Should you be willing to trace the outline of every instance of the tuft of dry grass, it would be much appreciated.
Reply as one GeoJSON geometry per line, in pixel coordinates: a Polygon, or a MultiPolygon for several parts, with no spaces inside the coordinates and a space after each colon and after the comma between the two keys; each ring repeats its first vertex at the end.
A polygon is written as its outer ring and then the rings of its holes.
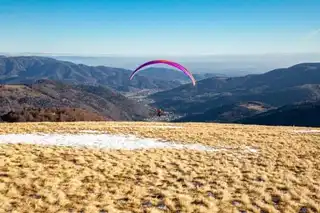
{"type": "Polygon", "coordinates": [[[76,133],[82,130],[96,130],[116,134],[134,134],[141,137],[149,137],[185,143],[199,143],[212,146],[226,146],[234,149],[245,146],[255,147],[260,151],[256,153],[220,152],[205,152],[186,150],[155,149],[134,151],[86,149],[54,146],[46,147],[23,144],[0,144],[0,212],[133,212],[253,212],[257,213],[296,212],[320,212],[320,134],[301,134],[293,133],[294,127],[273,127],[245,125],[192,123],[174,124],[183,128],[157,128],[156,126],[172,126],[173,124],[164,123],[124,122],[78,122],[76,123],[30,123],[0,124],[0,134],[43,132],[47,133],[58,132],[76,133]]]}

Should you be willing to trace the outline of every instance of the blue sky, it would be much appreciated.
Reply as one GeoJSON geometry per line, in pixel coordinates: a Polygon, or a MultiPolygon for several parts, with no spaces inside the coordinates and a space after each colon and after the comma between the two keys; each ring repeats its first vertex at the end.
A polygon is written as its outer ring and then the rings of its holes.
{"type": "Polygon", "coordinates": [[[272,53],[320,52],[320,0],[314,0],[179,0],[118,0],[114,1],[108,0],[63,0],[0,0],[0,18],[1,22],[0,45],[0,52],[8,52],[13,53],[26,52],[84,55],[191,55],[214,54],[249,54],[272,53]]]}

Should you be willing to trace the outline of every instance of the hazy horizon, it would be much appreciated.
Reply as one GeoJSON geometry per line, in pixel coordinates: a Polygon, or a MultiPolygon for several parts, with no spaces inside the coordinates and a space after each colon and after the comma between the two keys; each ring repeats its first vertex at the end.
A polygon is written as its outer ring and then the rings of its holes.
{"type": "Polygon", "coordinates": [[[92,66],[98,66],[102,65],[105,66],[123,68],[132,70],[145,61],[157,58],[163,58],[177,61],[183,64],[194,73],[205,73],[203,72],[211,73],[228,74],[233,76],[258,73],[263,73],[273,69],[289,67],[299,63],[305,63],[320,62],[320,53],[271,54],[240,55],[209,55],[205,56],[201,55],[189,56],[148,56],[150,57],[144,56],[90,56],[55,54],[27,53],[0,53],[0,54],[10,56],[42,56],[55,58],[55,59],[68,61],[79,64],[84,64],[92,66]]]}

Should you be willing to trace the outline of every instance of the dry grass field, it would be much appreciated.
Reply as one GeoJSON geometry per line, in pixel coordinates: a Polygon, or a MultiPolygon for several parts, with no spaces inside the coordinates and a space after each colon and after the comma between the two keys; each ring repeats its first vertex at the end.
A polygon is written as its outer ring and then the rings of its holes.
{"type": "Polygon", "coordinates": [[[81,212],[85,213],[120,212],[203,212],[210,213],[219,212],[265,213],[288,212],[297,213],[320,212],[320,133],[298,133],[292,131],[306,128],[288,127],[273,127],[241,125],[189,123],[181,124],[158,123],[100,122],[81,122],[79,123],[34,123],[0,124],[0,135],[16,133],[43,133],[62,132],[76,133],[82,130],[96,130],[116,134],[131,134],[146,138],[157,138],[166,141],[175,141],[187,144],[199,143],[214,147],[225,147],[223,151],[212,152],[192,150],[164,149],[129,150],[102,150],[90,148],[82,148],[55,146],[42,146],[27,144],[0,144],[0,212],[30,213],[35,212],[81,212]],[[257,150],[256,152],[241,151],[244,146],[249,146],[257,150]],[[180,128],[168,128],[173,125],[182,127],[180,128]]]}

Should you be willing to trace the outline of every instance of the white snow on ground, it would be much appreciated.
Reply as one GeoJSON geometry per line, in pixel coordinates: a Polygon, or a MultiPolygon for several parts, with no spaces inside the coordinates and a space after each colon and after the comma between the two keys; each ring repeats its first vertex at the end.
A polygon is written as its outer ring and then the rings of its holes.
{"type": "Polygon", "coordinates": [[[116,149],[126,149],[130,150],[135,149],[165,148],[170,148],[183,149],[183,148],[196,150],[203,151],[219,151],[216,149],[198,144],[185,145],[176,143],[161,142],[154,139],[141,139],[134,136],[111,135],[107,134],[8,134],[6,135],[0,135],[0,143],[25,143],[43,145],[73,146],[80,147],[91,147],[95,148],[116,149]]]}
{"type": "MultiPolygon", "coordinates": [[[[129,136],[125,135],[96,134],[43,134],[40,133],[36,134],[10,134],[0,135],[0,144],[9,144],[7,143],[13,144],[20,143],[42,145],[72,146],[77,147],[87,147],[105,149],[123,149],[127,150],[160,148],[163,149],[188,149],[192,150],[213,152],[216,151],[224,151],[231,150],[224,148],[217,148],[206,146],[199,144],[182,144],[171,142],[162,142],[158,140],[150,138],[148,139],[137,138],[136,136],[130,135],[129,136]]],[[[257,150],[250,148],[246,148],[245,152],[257,152],[257,150]]]]}
{"type": "MultiPolygon", "coordinates": [[[[155,125],[153,126],[147,126],[147,128],[156,128],[169,129],[175,129],[184,128],[181,126],[167,126],[155,125]]],[[[104,131],[92,130],[81,130],[78,132],[83,133],[105,133],[104,131]]],[[[118,127],[122,128],[127,127],[131,127],[129,126],[121,125],[117,126],[119,125],[115,126],[111,126],[114,128],[118,127]]],[[[145,126],[136,126],[133,128],[146,128],[145,126]]]]}
{"type": "Polygon", "coordinates": [[[250,152],[254,153],[258,152],[258,150],[251,147],[246,147],[246,152],[250,152]]]}
{"type": "MultiPolygon", "coordinates": [[[[175,129],[184,128],[181,126],[159,126],[161,125],[157,126],[156,125],[154,126],[146,126],[149,128],[156,128],[171,129],[175,129]]],[[[105,131],[91,130],[80,130],[79,133],[101,133],[99,134],[107,133],[105,131]]],[[[119,125],[115,125],[117,126],[111,126],[114,128],[120,127],[119,128],[129,127],[131,126],[119,125]]],[[[136,126],[133,128],[145,128],[145,126],[136,126]]]]}
{"type": "MultiPolygon", "coordinates": [[[[171,129],[180,128],[184,128],[181,126],[165,125],[148,125],[146,126],[135,126],[132,128],[163,128],[168,129],[173,128],[171,129]]],[[[114,127],[133,127],[129,125],[114,125],[116,126],[111,126],[114,127]]]]}
{"type": "Polygon", "coordinates": [[[320,133],[320,130],[316,130],[312,129],[314,130],[310,129],[307,129],[303,130],[295,130],[292,132],[299,133],[320,133]]]}

